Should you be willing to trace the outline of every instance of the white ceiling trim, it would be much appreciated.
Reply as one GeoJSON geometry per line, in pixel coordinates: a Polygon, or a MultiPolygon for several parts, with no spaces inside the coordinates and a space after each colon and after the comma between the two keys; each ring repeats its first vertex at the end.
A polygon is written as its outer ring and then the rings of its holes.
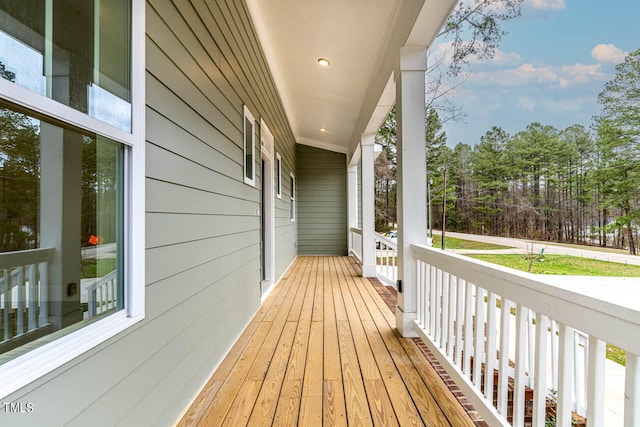
{"type": "Polygon", "coordinates": [[[344,154],[348,154],[347,147],[341,146],[334,144],[315,140],[307,138],[299,138],[297,142],[299,144],[321,149],[325,150],[339,153],[344,154]]]}
{"type": "Polygon", "coordinates": [[[400,48],[404,46],[423,46],[425,50],[432,42],[458,0],[395,0],[391,3],[368,3],[364,0],[325,0],[326,4],[309,0],[299,3],[294,0],[246,0],[250,15],[294,137],[301,144],[350,155],[354,154],[363,133],[375,133],[395,103],[395,84],[393,71],[396,67],[400,48]],[[323,56],[322,41],[327,42],[327,53],[332,63],[329,69],[322,71],[310,65],[318,56],[323,56]],[[381,32],[369,33],[368,19],[380,25],[381,32]],[[292,21],[294,34],[284,33],[292,21]],[[371,45],[364,42],[367,34],[371,34],[371,45]],[[329,16],[331,10],[346,15],[329,16]],[[346,69],[346,60],[352,60],[351,69],[346,69]],[[344,39],[339,41],[333,35],[344,34],[344,39]],[[330,133],[317,134],[325,126],[330,133]],[[323,76],[325,72],[333,73],[326,81],[323,76]],[[297,77],[308,74],[308,79],[300,81],[297,77]],[[328,33],[326,29],[334,26],[337,31],[328,33]]]}
{"type": "Polygon", "coordinates": [[[294,135],[297,135],[298,126],[295,120],[295,115],[291,113],[294,111],[290,100],[286,95],[282,76],[279,70],[265,24],[258,4],[258,0],[246,0],[247,5],[258,37],[259,42],[266,57],[267,63],[273,77],[276,87],[284,108],[285,112],[294,135]]]}

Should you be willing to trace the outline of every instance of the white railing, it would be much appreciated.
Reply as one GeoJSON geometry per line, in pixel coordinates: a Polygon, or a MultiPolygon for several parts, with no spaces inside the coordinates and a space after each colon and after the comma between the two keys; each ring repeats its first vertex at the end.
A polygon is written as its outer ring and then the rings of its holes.
{"type": "Polygon", "coordinates": [[[388,285],[396,287],[397,278],[397,243],[389,238],[377,232],[375,233],[376,255],[376,271],[377,277],[388,285]]]}
{"type": "Polygon", "coordinates": [[[0,271],[2,275],[0,279],[0,310],[2,314],[0,318],[2,343],[48,324],[48,266],[53,260],[55,250],[51,248],[39,249],[0,253],[0,271]]]}
{"type": "Polygon", "coordinates": [[[352,227],[350,229],[350,243],[351,253],[354,255],[362,262],[362,230],[358,228],[352,227]]]}
{"type": "Polygon", "coordinates": [[[569,280],[525,273],[419,245],[411,245],[416,260],[416,276],[418,281],[416,331],[429,347],[461,389],[490,425],[508,425],[508,418],[515,427],[524,425],[527,405],[531,410],[533,426],[545,426],[548,401],[557,401],[556,426],[571,426],[572,412],[586,417],[589,426],[612,425],[605,418],[605,387],[612,385],[605,382],[605,352],[606,342],[626,350],[625,385],[619,394],[624,402],[624,426],[640,426],[640,297],[640,280],[573,277],[569,280]],[[525,402],[526,387],[533,388],[533,401],[525,402]],[[513,387],[513,412],[508,409],[509,390],[513,387]]]}
{"type": "Polygon", "coordinates": [[[117,270],[114,270],[98,280],[87,288],[88,308],[88,316],[92,317],[105,312],[109,310],[117,308],[118,297],[117,278],[117,270]]]}

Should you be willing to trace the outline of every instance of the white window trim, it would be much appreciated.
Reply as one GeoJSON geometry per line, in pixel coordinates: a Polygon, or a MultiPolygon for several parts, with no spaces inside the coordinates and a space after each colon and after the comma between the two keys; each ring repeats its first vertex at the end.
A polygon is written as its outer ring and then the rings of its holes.
{"type": "Polygon", "coordinates": [[[251,113],[246,105],[244,105],[243,124],[243,138],[242,142],[243,148],[243,174],[244,182],[249,185],[255,187],[256,164],[255,147],[255,135],[256,131],[255,120],[254,116],[251,113]],[[252,166],[251,170],[252,172],[251,177],[247,177],[247,163],[246,140],[246,135],[247,131],[246,126],[246,118],[252,123],[251,142],[251,158],[252,166]]]}
{"type": "Polygon", "coordinates": [[[276,196],[278,199],[282,199],[282,162],[280,154],[276,152],[276,181],[277,183],[276,196]]]}
{"type": "Polygon", "coordinates": [[[125,192],[125,266],[125,309],[79,329],[1,365],[0,370],[0,399],[9,395],[134,325],[143,319],[145,314],[145,175],[145,3],[133,1],[132,9],[132,133],[125,132],[44,96],[0,78],[0,95],[6,100],[64,122],[112,139],[129,146],[125,160],[128,187],[125,192]]]}
{"type": "Polygon", "coordinates": [[[290,199],[291,203],[290,218],[291,223],[296,221],[296,212],[297,208],[296,203],[296,179],[293,173],[290,173],[291,180],[292,184],[290,199]]]}

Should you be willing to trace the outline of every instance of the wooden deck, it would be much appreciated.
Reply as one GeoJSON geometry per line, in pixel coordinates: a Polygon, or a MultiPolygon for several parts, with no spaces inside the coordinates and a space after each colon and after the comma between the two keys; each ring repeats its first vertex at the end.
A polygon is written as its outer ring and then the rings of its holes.
{"type": "Polygon", "coordinates": [[[413,340],[401,338],[395,328],[395,316],[368,280],[359,277],[360,271],[349,257],[298,257],[292,268],[273,291],[242,335],[201,392],[178,425],[183,426],[251,425],[300,426],[340,425],[367,426],[419,425],[460,427],[475,425],[433,369],[413,340]]]}

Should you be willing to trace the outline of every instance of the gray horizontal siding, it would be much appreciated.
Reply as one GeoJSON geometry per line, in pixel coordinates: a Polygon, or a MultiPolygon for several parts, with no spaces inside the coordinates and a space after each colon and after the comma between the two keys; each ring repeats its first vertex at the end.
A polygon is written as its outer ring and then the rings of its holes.
{"type": "Polygon", "coordinates": [[[34,413],[10,418],[9,425],[132,426],[164,426],[172,424],[201,387],[258,309],[260,302],[260,176],[256,176],[256,188],[243,183],[243,105],[247,105],[256,119],[255,171],[260,172],[259,119],[264,119],[275,137],[275,149],[282,156],[283,199],[276,199],[276,277],[280,277],[296,256],[298,240],[297,224],[289,219],[290,188],[289,173],[297,174],[296,143],[243,1],[220,2],[153,0],[147,2],[146,79],[147,105],[146,202],[146,307],[145,320],[9,397],[7,401],[34,402],[34,413]]]}
{"type": "Polygon", "coordinates": [[[298,254],[337,255],[347,255],[347,236],[346,232],[347,222],[346,161],[345,155],[302,145],[298,145],[297,149],[298,157],[297,196],[298,254]]]}

